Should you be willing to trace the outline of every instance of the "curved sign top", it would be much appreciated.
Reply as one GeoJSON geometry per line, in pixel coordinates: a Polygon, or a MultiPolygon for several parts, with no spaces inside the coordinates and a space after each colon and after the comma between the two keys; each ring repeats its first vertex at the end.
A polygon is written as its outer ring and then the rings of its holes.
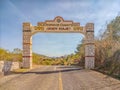
{"type": "Polygon", "coordinates": [[[56,33],[71,33],[69,32],[74,33],[76,33],[81,32],[79,33],[84,33],[84,27],[80,26],[80,23],[78,23],[68,20],[64,20],[62,17],[58,16],[57,17],[56,16],[54,20],[47,20],[44,22],[38,22],[38,25],[36,26],[31,26],[32,34],[39,32],[47,32],[51,33],[49,32],[56,33]]]}

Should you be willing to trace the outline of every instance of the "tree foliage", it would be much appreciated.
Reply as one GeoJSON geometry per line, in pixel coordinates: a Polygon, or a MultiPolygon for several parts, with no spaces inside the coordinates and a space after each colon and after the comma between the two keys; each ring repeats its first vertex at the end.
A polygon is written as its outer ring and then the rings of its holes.
{"type": "Polygon", "coordinates": [[[99,40],[96,40],[97,44],[96,42],[96,60],[99,61],[97,65],[97,67],[101,68],[101,69],[109,72],[109,74],[118,74],[120,77],[120,16],[118,16],[107,25],[107,29],[105,31],[102,37],[101,36],[101,40],[97,41],[99,40]]]}
{"type": "Polygon", "coordinates": [[[22,61],[22,50],[21,50],[17,48],[16,48],[11,52],[2,48],[0,48],[0,60],[4,60],[17,61],[22,61]]]}

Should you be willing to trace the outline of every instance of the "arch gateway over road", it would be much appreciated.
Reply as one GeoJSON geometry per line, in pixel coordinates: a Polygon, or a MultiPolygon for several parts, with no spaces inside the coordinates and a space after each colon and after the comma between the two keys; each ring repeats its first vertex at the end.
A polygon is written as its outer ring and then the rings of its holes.
{"type": "Polygon", "coordinates": [[[33,26],[28,22],[24,22],[23,25],[23,64],[22,62],[23,68],[32,68],[32,35],[39,32],[50,33],[80,33],[84,35],[85,37],[85,43],[84,41],[85,49],[85,68],[88,69],[93,69],[95,65],[94,62],[95,64],[95,54],[94,37],[94,24],[92,23],[88,23],[84,26],[80,26],[80,23],[78,23],[68,20],[64,20],[62,17],[58,16],[53,20],[47,20],[44,22],[38,22],[37,26],[33,26]]]}

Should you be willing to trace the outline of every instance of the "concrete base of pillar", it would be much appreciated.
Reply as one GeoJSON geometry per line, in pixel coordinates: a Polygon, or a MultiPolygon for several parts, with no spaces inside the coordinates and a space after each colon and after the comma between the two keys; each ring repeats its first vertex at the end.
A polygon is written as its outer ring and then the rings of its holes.
{"type": "Polygon", "coordinates": [[[32,69],[32,59],[30,58],[25,58],[27,59],[23,59],[22,66],[22,68],[31,69],[32,69]]]}
{"type": "Polygon", "coordinates": [[[93,57],[85,57],[85,69],[94,69],[95,65],[95,58],[93,57]]]}

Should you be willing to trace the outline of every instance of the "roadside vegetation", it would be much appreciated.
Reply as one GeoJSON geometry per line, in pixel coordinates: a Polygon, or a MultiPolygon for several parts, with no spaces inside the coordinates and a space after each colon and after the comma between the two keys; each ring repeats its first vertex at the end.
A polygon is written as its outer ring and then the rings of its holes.
{"type": "Polygon", "coordinates": [[[95,54],[96,53],[95,57],[96,63],[96,69],[100,71],[108,74],[113,76],[117,76],[120,80],[120,16],[117,16],[116,18],[112,20],[109,24],[106,25],[107,28],[105,30],[103,34],[101,34],[101,36],[95,40],[96,49],[94,50],[96,50],[95,54]]]}
{"type": "MultiPolygon", "coordinates": [[[[78,61],[79,55],[75,54],[68,55],[59,57],[50,57],[43,55],[38,54],[33,52],[32,56],[33,64],[38,65],[68,65],[75,64],[75,61],[77,65],[79,61],[79,59],[78,61]]],[[[11,52],[2,48],[0,48],[0,60],[5,61],[5,60],[8,61],[17,61],[22,62],[22,50],[18,48],[16,48],[12,51],[11,52]]]]}
{"type": "MultiPolygon", "coordinates": [[[[102,32],[100,36],[96,37],[95,38],[95,70],[99,71],[103,73],[105,73],[111,76],[116,77],[120,79],[120,16],[117,16],[117,17],[110,22],[111,23],[106,24],[106,30],[105,28],[103,34],[102,32]]],[[[79,44],[77,48],[76,54],[80,55],[80,57],[78,59],[80,60],[79,64],[80,63],[79,65],[84,66],[85,55],[84,54],[84,46],[83,44],[79,44]]],[[[84,44],[84,41],[83,42],[84,44]]]]}

